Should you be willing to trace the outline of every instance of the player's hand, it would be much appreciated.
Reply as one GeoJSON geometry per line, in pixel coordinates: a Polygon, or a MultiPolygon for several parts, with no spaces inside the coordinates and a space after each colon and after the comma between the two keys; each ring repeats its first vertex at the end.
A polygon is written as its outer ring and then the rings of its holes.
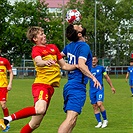
{"type": "Polygon", "coordinates": [[[113,94],[115,94],[116,91],[115,88],[111,88],[113,94]]]}
{"type": "Polygon", "coordinates": [[[56,63],[55,62],[54,60],[48,60],[46,61],[45,62],[46,67],[47,66],[50,66],[56,63]]]}
{"type": "Polygon", "coordinates": [[[9,91],[13,88],[9,85],[7,87],[8,92],[9,91]]]}
{"type": "Polygon", "coordinates": [[[79,65],[77,64],[74,66],[77,68],[79,68],[79,65]]]}
{"type": "Polygon", "coordinates": [[[94,84],[94,87],[102,89],[102,87],[98,80],[95,78],[93,80],[94,84]]]}

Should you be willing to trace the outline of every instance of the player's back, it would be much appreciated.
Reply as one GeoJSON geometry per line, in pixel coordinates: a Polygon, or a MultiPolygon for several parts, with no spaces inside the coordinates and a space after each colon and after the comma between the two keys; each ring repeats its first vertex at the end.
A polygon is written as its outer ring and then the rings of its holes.
{"type": "MultiPolygon", "coordinates": [[[[64,54],[67,55],[69,65],[70,64],[78,64],[79,57],[80,58],[82,58],[86,60],[86,66],[87,64],[88,68],[91,68],[92,64],[92,56],[89,45],[88,44],[84,42],[79,41],[77,42],[72,42],[66,46],[64,50],[63,51],[64,54]]],[[[87,84],[88,80],[88,77],[83,74],[79,69],[75,69],[75,70],[69,72],[68,75],[68,80],[72,80],[73,82],[77,82],[87,84]]]]}

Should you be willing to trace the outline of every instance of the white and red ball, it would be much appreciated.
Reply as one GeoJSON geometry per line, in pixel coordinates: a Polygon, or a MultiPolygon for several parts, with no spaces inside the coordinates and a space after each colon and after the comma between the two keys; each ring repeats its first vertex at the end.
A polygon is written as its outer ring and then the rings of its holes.
{"type": "Polygon", "coordinates": [[[81,19],[81,13],[76,9],[71,10],[67,11],[66,17],[66,21],[71,24],[79,23],[81,19]]]}

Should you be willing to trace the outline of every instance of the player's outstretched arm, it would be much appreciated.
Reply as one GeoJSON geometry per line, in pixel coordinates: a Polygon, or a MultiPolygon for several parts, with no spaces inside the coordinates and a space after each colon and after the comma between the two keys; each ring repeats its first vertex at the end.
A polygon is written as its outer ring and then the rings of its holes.
{"type": "Polygon", "coordinates": [[[47,61],[42,60],[41,56],[37,56],[37,58],[36,56],[34,60],[36,64],[36,65],[40,67],[49,66],[53,65],[54,63],[55,65],[55,61],[51,59],[52,60],[45,60],[47,61]]]}
{"type": "Polygon", "coordinates": [[[66,63],[64,59],[63,58],[59,60],[58,61],[58,62],[61,68],[64,70],[70,71],[75,69],[79,66],[77,65],[73,65],[66,63]]]}

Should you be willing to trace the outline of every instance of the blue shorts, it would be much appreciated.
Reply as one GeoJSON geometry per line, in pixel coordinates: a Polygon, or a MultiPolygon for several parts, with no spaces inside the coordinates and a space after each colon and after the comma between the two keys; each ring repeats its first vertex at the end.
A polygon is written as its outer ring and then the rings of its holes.
{"type": "Polygon", "coordinates": [[[104,97],[104,88],[101,89],[103,90],[97,89],[99,90],[93,91],[89,90],[90,100],[91,104],[95,104],[99,101],[102,101],[103,103],[104,97]]]}
{"type": "Polygon", "coordinates": [[[129,85],[132,86],[133,86],[133,80],[129,80],[129,85]]]}
{"type": "Polygon", "coordinates": [[[64,87],[63,95],[64,97],[64,112],[68,112],[66,111],[71,110],[77,112],[79,114],[81,113],[82,109],[82,108],[84,105],[86,98],[86,86],[81,84],[77,85],[76,83],[76,85],[70,84],[66,84],[64,87]]]}

